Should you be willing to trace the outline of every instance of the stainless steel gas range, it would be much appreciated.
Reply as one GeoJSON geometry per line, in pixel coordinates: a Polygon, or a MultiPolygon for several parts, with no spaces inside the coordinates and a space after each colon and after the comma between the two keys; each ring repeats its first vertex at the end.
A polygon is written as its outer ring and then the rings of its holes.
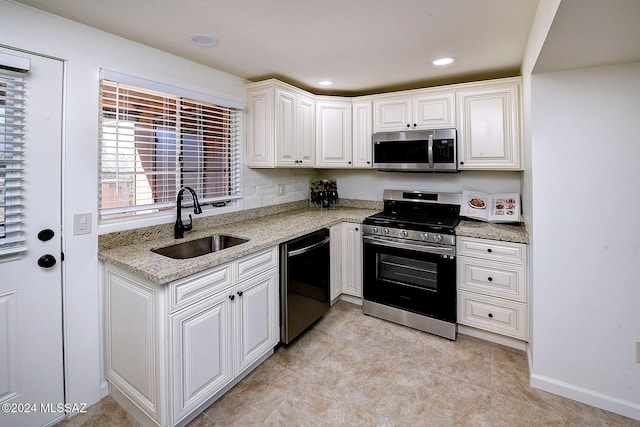
{"type": "Polygon", "coordinates": [[[364,313],[438,335],[452,340],[456,339],[456,285],[455,228],[459,222],[461,195],[457,193],[442,193],[422,191],[383,190],[384,208],[382,212],[366,218],[363,222],[363,292],[364,296],[363,309],[364,313]]]}

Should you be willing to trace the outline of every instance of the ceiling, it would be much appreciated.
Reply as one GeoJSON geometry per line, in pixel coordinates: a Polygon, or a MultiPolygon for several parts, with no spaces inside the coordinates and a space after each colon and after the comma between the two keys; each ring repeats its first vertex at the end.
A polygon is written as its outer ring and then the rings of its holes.
{"type": "Polygon", "coordinates": [[[518,75],[538,0],[327,0],[321,1],[281,0],[20,0],[20,2],[253,81],[275,77],[319,94],[357,95],[498,77],[518,75]],[[208,34],[220,40],[216,46],[197,46],[188,39],[191,34],[208,34]],[[457,57],[456,63],[436,68],[430,61],[443,56],[457,57]],[[317,82],[326,79],[336,82],[328,88],[319,87],[317,82]]]}
{"type": "Polygon", "coordinates": [[[540,73],[640,61],[640,26],[638,22],[640,15],[640,0],[562,0],[554,17],[552,25],[536,63],[533,72],[540,73]]]}

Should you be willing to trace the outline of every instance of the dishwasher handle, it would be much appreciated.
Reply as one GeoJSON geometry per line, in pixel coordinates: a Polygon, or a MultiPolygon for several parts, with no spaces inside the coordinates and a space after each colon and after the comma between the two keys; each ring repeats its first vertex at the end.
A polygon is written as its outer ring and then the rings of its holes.
{"type": "Polygon", "coordinates": [[[330,241],[330,237],[326,237],[326,238],[309,246],[294,250],[287,253],[288,257],[291,257],[299,255],[304,254],[324,245],[330,241]]]}

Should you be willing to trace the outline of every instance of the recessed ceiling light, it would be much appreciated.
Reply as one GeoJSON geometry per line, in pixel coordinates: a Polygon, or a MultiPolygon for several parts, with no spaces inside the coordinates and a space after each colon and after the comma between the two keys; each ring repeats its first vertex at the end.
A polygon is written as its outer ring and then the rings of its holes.
{"type": "Polygon", "coordinates": [[[436,66],[441,66],[448,65],[454,62],[455,62],[456,58],[452,57],[445,57],[437,59],[433,61],[432,60],[432,64],[436,66]]]}
{"type": "Polygon", "coordinates": [[[194,43],[201,46],[214,46],[218,44],[218,40],[214,37],[211,36],[207,34],[193,34],[189,36],[189,40],[190,40],[194,43]]]}
{"type": "Polygon", "coordinates": [[[318,84],[322,86],[329,86],[333,84],[334,82],[330,80],[323,80],[318,82],[318,84]]]}

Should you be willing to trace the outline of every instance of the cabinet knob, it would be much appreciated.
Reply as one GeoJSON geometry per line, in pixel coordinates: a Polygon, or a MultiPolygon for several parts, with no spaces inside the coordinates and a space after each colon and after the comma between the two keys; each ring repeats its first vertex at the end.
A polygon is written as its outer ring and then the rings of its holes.
{"type": "Polygon", "coordinates": [[[417,127],[417,124],[415,123],[414,122],[413,127],[417,127]]]}
{"type": "Polygon", "coordinates": [[[238,291],[237,294],[240,298],[243,294],[243,291],[238,291]]]}
{"type": "Polygon", "coordinates": [[[489,313],[488,316],[489,318],[493,318],[493,314],[491,313],[489,313]]]}
{"type": "Polygon", "coordinates": [[[464,165],[464,161],[460,161],[460,165],[464,165]]]}
{"type": "Polygon", "coordinates": [[[359,231],[357,227],[356,226],[355,231],[359,231]]]}
{"type": "Polygon", "coordinates": [[[372,162],[368,161],[365,163],[369,164],[372,162]]]}
{"type": "Polygon", "coordinates": [[[488,277],[488,281],[491,282],[493,281],[493,279],[490,275],[490,277],[488,277]]]}
{"type": "Polygon", "coordinates": [[[233,301],[235,299],[235,295],[231,294],[233,295],[229,295],[229,299],[233,301]]]}
{"type": "Polygon", "coordinates": [[[410,128],[410,124],[405,125],[409,128],[410,128]]]}
{"type": "Polygon", "coordinates": [[[348,164],[350,165],[353,163],[350,161],[348,161],[348,164]]]}
{"type": "Polygon", "coordinates": [[[488,253],[492,253],[492,249],[490,248],[488,249],[487,250],[488,253]]]}

